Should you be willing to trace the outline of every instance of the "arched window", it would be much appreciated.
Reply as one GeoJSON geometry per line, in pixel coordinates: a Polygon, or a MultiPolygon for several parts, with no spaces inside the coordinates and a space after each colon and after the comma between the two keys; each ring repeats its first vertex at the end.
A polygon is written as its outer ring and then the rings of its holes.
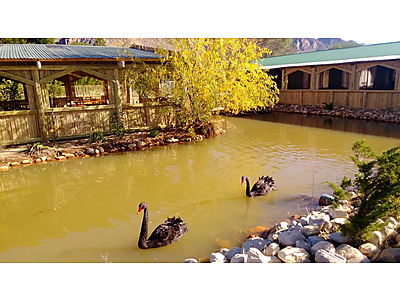
{"type": "Polygon", "coordinates": [[[348,89],[349,85],[349,80],[350,74],[341,70],[335,68],[331,68],[320,73],[319,76],[319,89],[348,89]]]}
{"type": "Polygon", "coordinates": [[[87,106],[106,104],[109,104],[108,95],[107,84],[106,80],[94,77],[83,72],[78,71],[73,73],[65,75],[47,83],[47,90],[49,97],[50,107],[64,107],[87,106]]]}
{"type": "Polygon", "coordinates": [[[288,75],[288,89],[310,89],[310,81],[311,75],[302,71],[297,71],[288,75]]]}
{"type": "Polygon", "coordinates": [[[359,89],[383,90],[394,90],[395,85],[395,81],[396,71],[390,68],[385,67],[378,65],[361,71],[359,84],[359,89]]]}
{"type": "Polygon", "coordinates": [[[0,111],[26,110],[29,110],[29,103],[26,97],[25,85],[24,84],[4,77],[0,77],[0,111]]]}

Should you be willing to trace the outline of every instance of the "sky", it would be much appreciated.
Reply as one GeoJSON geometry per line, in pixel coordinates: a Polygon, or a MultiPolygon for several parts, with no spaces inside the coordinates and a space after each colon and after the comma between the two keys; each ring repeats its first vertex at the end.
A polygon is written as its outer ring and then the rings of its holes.
{"type": "Polygon", "coordinates": [[[86,0],[69,0],[68,5],[56,6],[52,0],[38,0],[34,1],[22,0],[17,14],[13,0],[2,4],[3,13],[0,22],[0,37],[94,37],[113,38],[209,37],[306,38],[341,38],[345,40],[353,40],[359,43],[370,44],[400,41],[400,32],[397,28],[398,12],[400,8],[399,2],[383,0],[373,2],[357,0],[338,0],[332,1],[310,0],[287,0],[283,1],[261,0],[204,0],[200,1],[174,0],[155,0],[149,1],[121,0],[103,5],[100,1],[86,0]]]}

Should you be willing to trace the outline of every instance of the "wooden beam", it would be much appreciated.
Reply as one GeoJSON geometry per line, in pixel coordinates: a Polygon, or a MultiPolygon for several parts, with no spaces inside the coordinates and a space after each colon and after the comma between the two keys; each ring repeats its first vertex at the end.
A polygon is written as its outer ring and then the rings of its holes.
{"type": "Polygon", "coordinates": [[[43,142],[47,143],[48,141],[48,134],[44,123],[45,121],[45,115],[44,106],[45,108],[44,102],[43,95],[40,83],[39,82],[39,71],[37,70],[33,70],[32,72],[32,76],[34,83],[34,89],[36,104],[37,109],[38,113],[38,125],[40,134],[43,142]]]}
{"type": "Polygon", "coordinates": [[[76,68],[70,68],[63,70],[63,71],[52,74],[53,75],[46,76],[40,79],[39,82],[41,84],[46,83],[50,81],[68,74],[79,70],[76,68]]]}
{"type": "Polygon", "coordinates": [[[0,76],[1,76],[17,81],[27,84],[33,85],[35,83],[32,80],[25,78],[21,76],[16,75],[8,72],[0,71],[0,76]]]}

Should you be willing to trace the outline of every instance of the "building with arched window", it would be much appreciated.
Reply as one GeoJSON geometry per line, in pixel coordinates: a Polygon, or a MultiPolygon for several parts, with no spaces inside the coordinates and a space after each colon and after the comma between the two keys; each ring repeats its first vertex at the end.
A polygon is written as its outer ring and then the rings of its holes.
{"type": "Polygon", "coordinates": [[[323,105],[323,103],[331,103],[338,106],[345,106],[355,108],[384,109],[400,109],[400,42],[371,45],[340,49],[303,53],[266,58],[260,61],[262,68],[267,70],[271,75],[275,76],[280,91],[279,102],[285,104],[314,105],[323,105]]]}

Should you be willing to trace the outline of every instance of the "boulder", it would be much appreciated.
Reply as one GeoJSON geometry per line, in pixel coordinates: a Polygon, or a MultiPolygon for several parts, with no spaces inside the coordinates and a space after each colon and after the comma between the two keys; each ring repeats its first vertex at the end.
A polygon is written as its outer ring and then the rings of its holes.
{"type": "Polygon", "coordinates": [[[330,221],[330,217],[328,214],[321,212],[314,211],[313,213],[312,211],[309,221],[309,225],[313,225],[318,227],[320,230],[325,224],[325,223],[330,221]]]}
{"type": "Polygon", "coordinates": [[[340,205],[336,208],[334,207],[330,207],[329,210],[329,214],[332,219],[339,218],[346,218],[347,220],[348,216],[349,218],[348,213],[347,213],[342,205],[340,205]]]}
{"type": "Polygon", "coordinates": [[[308,242],[312,245],[310,246],[314,246],[317,243],[325,240],[322,237],[318,236],[309,236],[307,240],[308,240],[308,242]]]}
{"type": "Polygon", "coordinates": [[[23,160],[22,159],[21,164],[29,164],[32,162],[29,160],[23,160]]]}
{"type": "Polygon", "coordinates": [[[367,242],[371,243],[377,246],[380,246],[383,242],[383,238],[381,232],[377,231],[373,231],[371,237],[369,238],[367,242]]]}
{"type": "Polygon", "coordinates": [[[280,249],[279,244],[275,243],[271,243],[262,251],[264,255],[269,256],[273,256],[277,254],[280,249]]]}
{"type": "Polygon", "coordinates": [[[281,261],[277,256],[270,256],[271,260],[270,259],[269,263],[282,263],[282,259],[281,261]]]}
{"type": "Polygon", "coordinates": [[[184,262],[185,263],[198,263],[198,261],[196,259],[192,258],[187,258],[189,259],[185,259],[184,262]]]}
{"type": "Polygon", "coordinates": [[[210,256],[210,262],[213,263],[223,263],[227,261],[226,257],[221,253],[215,252],[217,253],[212,253],[210,256]]]}
{"type": "Polygon", "coordinates": [[[279,243],[285,247],[286,246],[295,246],[297,240],[306,240],[305,236],[301,233],[298,231],[287,231],[279,234],[278,239],[279,243]]]}
{"type": "Polygon", "coordinates": [[[64,156],[58,156],[54,159],[59,160],[64,160],[67,158],[64,156]]]}
{"type": "Polygon", "coordinates": [[[367,256],[363,255],[362,256],[353,258],[347,260],[347,263],[370,263],[370,261],[367,256]]]}
{"type": "Polygon", "coordinates": [[[236,254],[238,254],[242,252],[242,248],[236,247],[234,247],[232,248],[224,254],[227,260],[231,260],[236,254]]]}
{"type": "Polygon", "coordinates": [[[331,205],[333,200],[334,200],[334,197],[330,195],[326,194],[322,194],[319,199],[318,204],[320,206],[326,206],[331,205]]]}
{"type": "Polygon", "coordinates": [[[308,237],[312,235],[319,235],[320,233],[320,231],[317,226],[311,225],[305,225],[300,231],[304,236],[308,237]]]}
{"type": "Polygon", "coordinates": [[[375,262],[388,263],[388,262],[392,263],[396,263],[400,262],[400,248],[388,248],[383,250],[382,250],[378,256],[375,260],[375,262]]]}
{"type": "Polygon", "coordinates": [[[9,168],[9,166],[5,165],[4,166],[0,166],[0,171],[7,171],[9,168]]]}
{"type": "Polygon", "coordinates": [[[73,158],[76,156],[74,154],[70,153],[66,153],[62,156],[65,156],[67,158],[73,158]]]}
{"type": "Polygon", "coordinates": [[[227,248],[220,248],[217,252],[222,254],[225,255],[225,253],[229,251],[229,249],[227,248]]]}
{"type": "Polygon", "coordinates": [[[322,249],[329,252],[335,252],[335,248],[333,244],[331,242],[327,241],[323,240],[325,241],[321,241],[312,246],[310,251],[312,255],[315,255],[317,251],[322,249]]]}
{"type": "Polygon", "coordinates": [[[342,234],[344,233],[339,232],[335,232],[329,235],[329,240],[336,244],[346,244],[351,242],[349,238],[346,236],[342,234]]]}
{"type": "Polygon", "coordinates": [[[250,248],[248,252],[246,253],[247,255],[247,263],[267,263],[272,259],[268,256],[265,256],[261,251],[256,248],[250,248]]]}
{"type": "Polygon", "coordinates": [[[331,221],[332,225],[341,225],[346,224],[344,223],[348,220],[345,218],[336,218],[332,220],[331,221]]]}
{"type": "Polygon", "coordinates": [[[271,240],[267,239],[266,240],[258,237],[256,237],[247,241],[242,244],[242,249],[244,253],[246,253],[248,252],[250,248],[255,248],[261,251],[272,242],[271,240]]]}
{"type": "Polygon", "coordinates": [[[346,258],[348,260],[355,258],[361,258],[364,256],[358,249],[351,246],[347,244],[342,244],[336,248],[335,252],[341,256],[346,258]]]}
{"type": "Polygon", "coordinates": [[[359,248],[359,250],[362,254],[367,256],[368,257],[373,257],[378,253],[380,252],[380,249],[375,245],[371,243],[364,243],[366,244],[362,244],[359,248]]]}
{"type": "Polygon", "coordinates": [[[247,256],[247,254],[243,254],[240,253],[236,254],[231,258],[230,263],[246,263],[247,261],[248,254],[247,256]]]}
{"type": "Polygon", "coordinates": [[[299,223],[303,226],[305,226],[309,224],[310,215],[308,215],[306,216],[302,217],[299,219],[299,223]]]}
{"type": "Polygon", "coordinates": [[[86,151],[87,154],[90,155],[94,155],[95,154],[95,150],[92,148],[88,148],[86,151]]]}
{"type": "Polygon", "coordinates": [[[334,252],[325,250],[326,249],[319,249],[315,254],[315,261],[318,263],[346,263],[346,258],[343,257],[339,255],[334,252]]]}
{"type": "Polygon", "coordinates": [[[310,255],[305,249],[296,247],[288,246],[278,252],[278,258],[282,260],[283,262],[288,263],[296,263],[309,262],[310,255]]]}
{"type": "Polygon", "coordinates": [[[307,239],[306,241],[302,240],[298,240],[297,242],[296,240],[296,244],[295,246],[299,248],[302,248],[308,251],[312,250],[311,249],[311,244],[307,239]]]}

